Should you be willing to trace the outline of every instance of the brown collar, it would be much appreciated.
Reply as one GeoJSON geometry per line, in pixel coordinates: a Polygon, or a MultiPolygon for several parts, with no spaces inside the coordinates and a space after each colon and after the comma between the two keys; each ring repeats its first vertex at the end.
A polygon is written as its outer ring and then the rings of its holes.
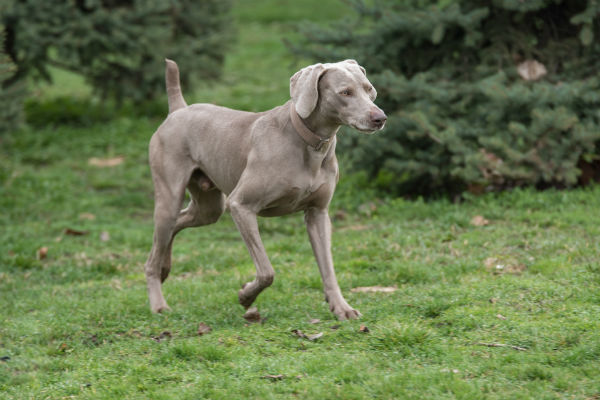
{"type": "Polygon", "coordinates": [[[333,136],[325,138],[319,136],[306,127],[306,126],[299,116],[295,110],[295,106],[293,102],[290,102],[290,116],[292,124],[296,131],[306,143],[318,151],[325,145],[329,143],[335,136],[335,133],[333,136]]]}

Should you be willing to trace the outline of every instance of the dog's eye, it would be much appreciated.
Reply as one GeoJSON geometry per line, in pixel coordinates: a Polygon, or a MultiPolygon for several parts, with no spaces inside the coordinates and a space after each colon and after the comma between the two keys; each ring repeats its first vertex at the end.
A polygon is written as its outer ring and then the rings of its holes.
{"type": "Polygon", "coordinates": [[[340,94],[344,96],[352,96],[353,94],[351,90],[349,89],[345,89],[341,91],[340,94]]]}

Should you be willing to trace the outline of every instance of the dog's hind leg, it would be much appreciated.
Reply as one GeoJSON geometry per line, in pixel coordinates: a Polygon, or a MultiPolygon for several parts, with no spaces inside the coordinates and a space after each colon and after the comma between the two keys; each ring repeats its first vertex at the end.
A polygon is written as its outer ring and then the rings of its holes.
{"type": "Polygon", "coordinates": [[[191,195],[191,199],[187,207],[180,212],[176,222],[174,235],[186,228],[207,225],[214,223],[218,220],[223,213],[225,208],[225,197],[223,193],[215,187],[213,183],[199,170],[195,170],[188,183],[187,188],[191,195]]]}
{"type": "MultiPolygon", "coordinates": [[[[175,235],[182,230],[187,228],[208,225],[216,222],[224,212],[225,204],[225,198],[224,194],[213,186],[208,190],[205,180],[201,180],[195,179],[196,172],[194,173],[187,186],[192,198],[186,208],[180,211],[174,227],[172,237],[169,246],[169,254],[172,253],[170,249],[175,235]]],[[[168,276],[170,271],[171,263],[162,265],[161,274],[162,283],[168,276]]]]}
{"type": "Polygon", "coordinates": [[[151,311],[160,312],[169,308],[163,296],[161,288],[163,278],[171,268],[171,250],[176,224],[185,192],[185,188],[192,170],[187,170],[162,158],[160,151],[153,152],[151,143],[151,166],[155,191],[154,223],[155,227],[152,248],[145,266],[145,272],[151,311]]]}

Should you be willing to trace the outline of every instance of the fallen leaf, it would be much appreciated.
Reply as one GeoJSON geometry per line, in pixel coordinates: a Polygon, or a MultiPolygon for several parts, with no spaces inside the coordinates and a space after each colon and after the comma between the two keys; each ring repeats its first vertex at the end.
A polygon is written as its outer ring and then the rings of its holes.
{"type": "Polygon", "coordinates": [[[370,331],[368,327],[364,325],[360,325],[359,330],[359,332],[364,333],[369,333],[370,331]]]}
{"type": "Polygon", "coordinates": [[[122,164],[125,158],[124,156],[116,156],[118,157],[108,158],[99,158],[93,157],[89,159],[88,160],[88,164],[93,166],[100,167],[113,167],[122,164]]]}
{"type": "Polygon", "coordinates": [[[508,319],[506,317],[500,314],[496,314],[498,315],[496,317],[499,319],[504,320],[508,319]]]}
{"type": "Polygon", "coordinates": [[[45,247],[45,246],[38,249],[37,254],[37,256],[38,260],[42,260],[46,258],[47,256],[48,251],[48,247],[45,247]]]}
{"type": "Polygon", "coordinates": [[[485,226],[489,224],[489,220],[480,215],[476,215],[470,220],[471,225],[480,227],[481,226],[485,226]]]}
{"type": "Polygon", "coordinates": [[[451,369],[445,368],[440,371],[442,372],[451,372],[455,374],[459,373],[460,371],[457,369],[451,369]]]}
{"type": "Polygon", "coordinates": [[[261,376],[261,379],[281,380],[285,377],[283,374],[273,375],[269,374],[267,375],[261,376]]]}
{"type": "Polygon", "coordinates": [[[171,338],[172,336],[171,332],[167,331],[163,331],[159,336],[155,336],[151,337],[153,341],[160,342],[168,338],[171,338]]]}
{"type": "Polygon", "coordinates": [[[122,285],[120,280],[118,279],[113,279],[111,282],[111,287],[112,287],[118,290],[122,290],[122,285]]]}
{"type": "Polygon", "coordinates": [[[307,335],[306,338],[311,341],[314,341],[322,337],[323,336],[323,332],[320,332],[315,334],[309,335],[307,335]]]}
{"type": "Polygon", "coordinates": [[[492,268],[497,261],[497,258],[493,257],[489,257],[485,259],[484,262],[485,267],[489,269],[492,268]]]}
{"type": "Polygon", "coordinates": [[[86,220],[95,220],[95,215],[90,213],[84,212],[79,214],[79,219],[86,220]]]}
{"type": "Polygon", "coordinates": [[[317,334],[308,335],[304,334],[301,330],[295,329],[291,331],[298,337],[307,339],[311,341],[317,340],[319,338],[323,336],[323,332],[315,333],[317,334]]]}
{"type": "Polygon", "coordinates": [[[377,210],[377,206],[372,202],[368,202],[370,203],[365,203],[359,206],[358,210],[361,214],[365,214],[367,216],[371,216],[372,213],[377,210]]]}
{"type": "Polygon", "coordinates": [[[486,343],[478,342],[480,343],[475,343],[475,345],[490,347],[505,347],[513,349],[519,351],[527,351],[527,348],[519,346],[506,344],[500,343],[486,343]]]}
{"type": "Polygon", "coordinates": [[[261,317],[256,307],[250,307],[243,316],[243,318],[247,320],[248,322],[255,323],[261,322],[261,317]]]}
{"type": "Polygon", "coordinates": [[[398,289],[397,286],[388,287],[378,286],[370,286],[368,287],[359,287],[353,288],[352,287],[351,292],[377,292],[390,293],[395,291],[398,289]]]}
{"type": "Polygon", "coordinates": [[[319,319],[311,319],[310,318],[309,323],[313,324],[317,324],[321,322],[321,320],[319,319]]]}
{"type": "Polygon", "coordinates": [[[100,235],[100,240],[104,242],[110,240],[110,236],[109,232],[105,231],[102,231],[100,235]]]}
{"type": "Polygon", "coordinates": [[[212,331],[212,328],[206,324],[202,322],[199,325],[198,330],[197,332],[199,336],[201,336],[212,331]]]}
{"type": "Polygon", "coordinates": [[[66,343],[62,343],[59,347],[59,351],[64,352],[66,351],[68,347],[66,343]]]}
{"type": "Polygon", "coordinates": [[[76,230],[77,229],[67,228],[64,231],[65,234],[68,235],[76,236],[80,236],[88,234],[88,231],[76,230]]]}
{"type": "Polygon", "coordinates": [[[359,231],[368,230],[370,227],[368,225],[353,225],[342,228],[341,230],[359,231]]]}
{"type": "Polygon", "coordinates": [[[518,275],[519,275],[527,269],[527,268],[524,263],[520,263],[516,262],[518,263],[511,264],[507,266],[506,272],[511,274],[518,275]]]}
{"type": "Polygon", "coordinates": [[[496,298],[491,298],[490,297],[489,302],[493,304],[497,303],[498,299],[496,298]]]}
{"type": "Polygon", "coordinates": [[[306,335],[300,330],[295,329],[291,331],[292,333],[297,334],[295,335],[302,338],[306,338],[306,335]]]}
{"type": "Polygon", "coordinates": [[[338,220],[342,221],[346,219],[347,215],[347,213],[343,210],[338,210],[334,215],[334,220],[338,220]]]}
{"type": "Polygon", "coordinates": [[[515,275],[519,275],[527,269],[526,265],[510,256],[508,256],[501,259],[494,257],[487,258],[484,262],[485,267],[491,272],[496,275],[504,274],[507,273],[515,275]]]}
{"type": "Polygon", "coordinates": [[[547,74],[547,70],[545,66],[539,62],[535,60],[526,60],[518,65],[517,68],[518,74],[525,80],[530,81],[534,81],[539,79],[547,74]]]}
{"type": "Polygon", "coordinates": [[[331,326],[330,325],[330,329],[335,330],[339,329],[342,326],[338,324],[336,324],[331,326]]]}

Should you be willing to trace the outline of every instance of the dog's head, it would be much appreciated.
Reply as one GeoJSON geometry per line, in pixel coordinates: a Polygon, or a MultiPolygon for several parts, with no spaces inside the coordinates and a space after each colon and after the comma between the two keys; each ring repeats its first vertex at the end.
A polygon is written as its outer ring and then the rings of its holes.
{"type": "Polygon", "coordinates": [[[317,109],[332,119],[335,123],[351,126],[362,132],[372,133],[383,128],[387,118],[384,112],[374,104],[377,93],[373,86],[366,77],[365,69],[354,60],[346,60],[339,63],[315,64],[302,69],[292,76],[290,80],[290,95],[295,105],[296,111],[300,117],[306,118],[317,109]]]}

